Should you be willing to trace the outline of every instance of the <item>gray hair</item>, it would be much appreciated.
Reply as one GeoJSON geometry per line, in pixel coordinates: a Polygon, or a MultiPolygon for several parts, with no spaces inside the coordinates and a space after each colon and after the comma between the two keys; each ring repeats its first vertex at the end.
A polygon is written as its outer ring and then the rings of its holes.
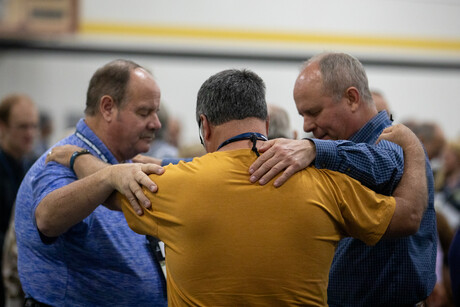
{"type": "Polygon", "coordinates": [[[206,80],[201,87],[197,96],[196,115],[196,119],[199,125],[201,113],[206,116],[209,122],[213,125],[219,125],[232,120],[240,120],[251,117],[258,118],[262,120],[267,120],[267,107],[265,97],[265,85],[262,79],[252,71],[244,69],[242,70],[230,69],[217,73],[206,80]]]}
{"type": "Polygon", "coordinates": [[[127,60],[119,59],[110,62],[97,70],[93,75],[88,86],[85,114],[93,117],[97,111],[101,97],[105,95],[111,96],[118,108],[122,106],[127,95],[127,88],[130,78],[130,73],[137,68],[142,68],[141,66],[134,62],[127,60]]]}
{"type": "Polygon", "coordinates": [[[343,53],[322,53],[311,58],[306,62],[304,67],[313,62],[318,62],[322,77],[324,94],[331,96],[335,101],[339,101],[342,97],[346,89],[353,86],[357,89],[362,99],[369,104],[373,103],[371,93],[369,89],[368,80],[364,67],[358,59],[350,55],[343,53]]]}
{"type": "Polygon", "coordinates": [[[292,138],[289,118],[288,114],[286,110],[280,107],[273,105],[268,105],[269,122],[268,139],[283,138],[292,138]]]}

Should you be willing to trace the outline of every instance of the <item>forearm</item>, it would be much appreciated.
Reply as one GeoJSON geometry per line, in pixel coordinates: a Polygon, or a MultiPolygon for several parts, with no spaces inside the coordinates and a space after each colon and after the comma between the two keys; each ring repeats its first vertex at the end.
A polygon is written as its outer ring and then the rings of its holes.
{"type": "Polygon", "coordinates": [[[111,165],[104,162],[96,157],[92,155],[88,154],[89,155],[82,155],[76,158],[74,164],[74,171],[75,173],[79,179],[84,178],[95,173],[100,170],[111,165]]]}
{"type": "Polygon", "coordinates": [[[110,165],[110,164],[105,163],[96,157],[91,154],[83,148],[74,145],[66,144],[67,145],[57,146],[52,148],[48,154],[46,158],[46,163],[52,162],[56,162],[68,168],[72,169],[79,179],[86,177],[96,172],[101,169],[110,165]]]}
{"type": "Polygon", "coordinates": [[[74,182],[50,193],[40,202],[35,211],[35,216],[38,229],[45,235],[49,237],[55,237],[65,232],[71,227],[78,223],[88,216],[96,209],[98,205],[106,200],[112,193],[114,189],[110,182],[110,168],[106,168],[83,179],[74,182]]]}
{"type": "Polygon", "coordinates": [[[404,148],[404,159],[405,167],[403,175],[393,194],[396,201],[396,207],[394,215],[389,227],[387,236],[397,236],[413,234],[418,230],[424,212],[428,203],[428,193],[426,171],[426,160],[424,151],[420,144],[415,144],[404,148]]]}
{"type": "MultiPolygon", "coordinates": [[[[107,174],[104,172],[107,168],[111,175],[100,183],[90,183],[90,188],[100,188],[102,193],[95,196],[89,195],[85,195],[87,192],[85,186],[80,191],[81,195],[77,195],[76,198],[88,198],[93,205],[80,212],[82,214],[75,214],[74,220],[79,221],[90,214],[99,203],[103,203],[108,208],[114,210],[120,210],[119,204],[112,198],[107,199],[115,189],[125,195],[138,214],[142,214],[142,207],[148,208],[151,204],[148,198],[143,194],[141,186],[144,186],[152,192],[156,192],[157,186],[152,182],[148,176],[150,174],[162,174],[164,169],[156,164],[149,163],[145,164],[137,163],[123,163],[115,165],[110,165],[89,154],[82,154],[77,156],[72,159],[74,153],[82,150],[82,148],[72,145],[57,146],[53,148],[51,153],[47,157],[46,162],[54,161],[64,166],[69,167],[73,159],[73,169],[78,178],[89,178],[96,174],[107,174]],[[112,188],[106,191],[108,183],[112,188]],[[93,202],[96,197],[98,202],[93,202]],[[104,185],[106,189],[101,186],[104,185]]],[[[52,195],[55,197],[73,197],[73,190],[62,190],[66,192],[63,196],[58,195],[52,195]]],[[[69,223],[63,222],[64,226],[69,223]]],[[[85,183],[92,182],[84,180],[85,183]]],[[[62,227],[58,229],[62,231],[62,227]]]]}

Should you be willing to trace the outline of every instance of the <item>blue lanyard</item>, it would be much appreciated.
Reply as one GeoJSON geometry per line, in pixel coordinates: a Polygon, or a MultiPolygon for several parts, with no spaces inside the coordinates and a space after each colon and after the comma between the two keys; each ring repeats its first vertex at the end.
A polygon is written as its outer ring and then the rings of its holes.
{"type": "Polygon", "coordinates": [[[101,159],[102,160],[106,163],[108,163],[109,160],[106,157],[97,146],[88,139],[78,131],[77,132],[76,130],[75,135],[92,149],[98,154],[101,159]]]}
{"type": "Polygon", "coordinates": [[[218,150],[223,147],[233,142],[244,140],[251,140],[253,144],[251,150],[255,152],[257,156],[261,156],[260,155],[256,147],[256,144],[257,140],[266,141],[268,140],[267,137],[262,134],[254,132],[250,132],[246,133],[240,134],[229,139],[223,142],[217,149],[218,150]]]}

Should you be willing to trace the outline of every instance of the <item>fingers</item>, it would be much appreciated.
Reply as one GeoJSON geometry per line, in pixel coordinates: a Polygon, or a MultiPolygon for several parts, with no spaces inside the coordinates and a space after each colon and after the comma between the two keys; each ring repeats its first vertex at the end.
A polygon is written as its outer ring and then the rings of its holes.
{"type": "Polygon", "coordinates": [[[143,210],[137,201],[137,198],[130,192],[128,192],[124,194],[127,199],[134,210],[138,215],[143,215],[143,210]]]}
{"type": "Polygon", "coordinates": [[[160,175],[164,172],[164,168],[154,164],[144,164],[129,163],[121,165],[117,165],[118,169],[114,170],[114,175],[112,176],[115,188],[126,197],[131,205],[138,215],[143,215],[143,208],[151,208],[151,203],[149,199],[145,194],[142,188],[143,186],[152,192],[156,192],[158,189],[157,185],[151,180],[148,174],[156,174],[160,175]]]}
{"type": "Polygon", "coordinates": [[[376,143],[377,144],[382,140],[386,140],[402,146],[414,140],[417,140],[417,138],[410,129],[405,126],[401,124],[396,125],[385,128],[377,140],[376,143]]]}
{"type": "Polygon", "coordinates": [[[161,166],[162,160],[147,156],[138,154],[132,160],[133,162],[138,163],[151,163],[155,164],[159,166],[161,166]]]}
{"type": "Polygon", "coordinates": [[[164,172],[164,168],[156,164],[148,163],[150,164],[143,164],[141,165],[141,169],[144,173],[149,174],[155,174],[160,175],[164,172]]]}
{"type": "Polygon", "coordinates": [[[249,171],[250,174],[256,173],[255,177],[251,177],[251,182],[256,182],[259,178],[265,172],[261,172],[257,170],[268,160],[274,155],[273,151],[269,152],[266,152],[272,147],[275,142],[275,140],[268,140],[270,141],[263,142],[263,143],[258,149],[259,153],[265,153],[262,155],[250,166],[249,171]]]}
{"type": "Polygon", "coordinates": [[[259,181],[259,184],[264,185],[270,181],[277,175],[281,173],[285,169],[289,166],[289,163],[285,160],[281,160],[281,161],[276,163],[274,158],[267,163],[266,164],[269,169],[261,178],[259,181]],[[275,163],[277,164],[273,164],[273,163],[275,163]]]}
{"type": "Polygon", "coordinates": [[[82,150],[83,148],[74,145],[70,145],[66,144],[68,145],[57,146],[50,149],[46,156],[45,163],[49,162],[54,161],[61,164],[65,166],[69,166],[70,158],[72,154],[76,151],[82,150]]]}
{"type": "Polygon", "coordinates": [[[156,192],[158,189],[157,185],[148,176],[148,174],[155,174],[160,175],[164,173],[164,168],[161,167],[155,164],[143,164],[141,167],[142,172],[140,172],[140,176],[137,181],[140,184],[144,186],[152,192],[156,192]]]}
{"type": "MultiPolygon", "coordinates": [[[[130,184],[129,188],[136,198],[136,202],[146,208],[149,208],[151,205],[151,203],[147,196],[144,193],[141,186],[138,182],[143,180],[137,180],[136,178],[136,181],[132,181],[130,184]]],[[[147,176],[147,180],[149,180],[148,178],[147,176]]]]}
{"type": "MultiPolygon", "coordinates": [[[[253,183],[257,181],[265,174],[270,171],[271,168],[276,164],[271,158],[275,155],[275,151],[270,149],[258,157],[254,163],[250,166],[249,172],[251,175],[249,180],[253,183]]],[[[269,176],[265,178],[266,180],[270,177],[269,176]]]]}
{"type": "Polygon", "coordinates": [[[262,153],[266,152],[269,149],[275,144],[275,140],[271,140],[263,142],[261,146],[258,149],[259,152],[262,153]]]}
{"type": "Polygon", "coordinates": [[[47,153],[45,161],[45,164],[51,161],[53,161],[52,158],[52,149],[47,153]]]}
{"type": "Polygon", "coordinates": [[[262,185],[266,184],[278,174],[284,171],[284,172],[276,181],[275,186],[280,186],[291,176],[296,172],[308,166],[313,160],[316,154],[314,143],[308,140],[300,140],[300,141],[281,139],[275,139],[264,149],[266,150],[250,167],[249,172],[251,175],[249,180],[253,183],[257,181],[262,185]]]}

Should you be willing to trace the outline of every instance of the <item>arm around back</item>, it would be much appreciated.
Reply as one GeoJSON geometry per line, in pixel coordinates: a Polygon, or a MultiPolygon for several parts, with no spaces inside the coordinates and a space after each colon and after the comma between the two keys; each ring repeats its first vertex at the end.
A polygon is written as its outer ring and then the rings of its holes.
{"type": "Polygon", "coordinates": [[[425,166],[426,159],[424,150],[419,140],[411,130],[403,125],[395,125],[385,129],[379,138],[379,141],[383,139],[393,142],[401,146],[404,152],[404,170],[403,175],[393,194],[396,201],[396,206],[395,211],[385,234],[386,238],[405,236],[412,235],[418,231],[423,215],[428,203],[428,191],[425,166]]]}
{"type": "MultiPolygon", "coordinates": [[[[110,209],[121,210],[114,197],[110,197],[116,189],[127,197],[133,207],[140,216],[143,212],[142,207],[148,208],[151,204],[147,197],[143,194],[141,186],[147,187],[150,191],[155,192],[157,188],[147,175],[152,173],[161,174],[164,169],[157,165],[153,164],[125,163],[114,165],[107,164],[90,154],[78,156],[74,161],[74,170],[79,180],[73,182],[48,194],[38,205],[35,214],[37,226],[41,233],[49,237],[59,236],[91,214],[101,203],[107,203],[110,209]]],[[[71,145],[64,145],[52,149],[51,153],[46,157],[46,163],[53,161],[68,167],[72,154],[82,148],[71,145]]]]}

